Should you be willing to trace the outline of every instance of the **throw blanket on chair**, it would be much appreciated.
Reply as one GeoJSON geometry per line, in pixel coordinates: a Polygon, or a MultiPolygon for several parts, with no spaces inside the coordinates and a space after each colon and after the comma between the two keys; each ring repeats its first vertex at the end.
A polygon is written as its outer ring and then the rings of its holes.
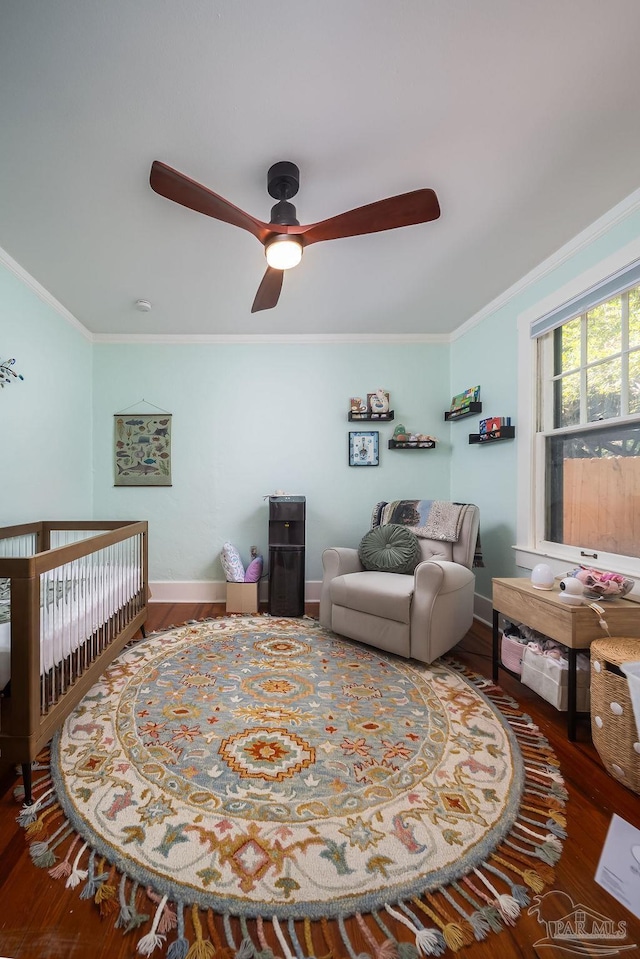
{"type": "MultiPolygon", "coordinates": [[[[392,524],[407,525],[418,537],[457,543],[462,524],[470,505],[436,500],[401,500],[388,503],[378,503],[374,509],[372,517],[372,526],[392,524]]],[[[484,566],[481,549],[479,532],[478,534],[473,564],[474,568],[484,566]]]]}

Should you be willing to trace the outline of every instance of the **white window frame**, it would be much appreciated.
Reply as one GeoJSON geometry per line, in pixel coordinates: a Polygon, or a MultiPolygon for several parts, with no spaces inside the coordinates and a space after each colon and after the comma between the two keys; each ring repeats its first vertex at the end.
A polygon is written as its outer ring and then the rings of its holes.
{"type": "MultiPolygon", "coordinates": [[[[547,562],[557,575],[586,562],[579,548],[544,541],[544,492],[545,484],[544,435],[536,433],[538,375],[537,340],[531,337],[531,328],[545,316],[594,287],[640,258],[640,236],[576,277],[520,314],[517,319],[518,349],[518,423],[517,465],[518,485],[517,510],[517,541],[514,547],[517,566],[530,570],[539,562],[547,562]]],[[[640,600],[640,561],[631,558],[622,563],[619,556],[598,551],[597,567],[612,570],[635,579],[636,583],[631,595],[640,600]]]]}

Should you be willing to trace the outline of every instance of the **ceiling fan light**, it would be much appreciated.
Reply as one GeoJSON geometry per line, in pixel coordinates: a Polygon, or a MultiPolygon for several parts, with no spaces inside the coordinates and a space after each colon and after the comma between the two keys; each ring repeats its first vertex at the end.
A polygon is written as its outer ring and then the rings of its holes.
{"type": "Polygon", "coordinates": [[[274,237],[265,247],[265,253],[268,265],[272,268],[280,270],[284,270],[289,269],[298,265],[302,257],[303,248],[301,243],[285,234],[274,237]]]}

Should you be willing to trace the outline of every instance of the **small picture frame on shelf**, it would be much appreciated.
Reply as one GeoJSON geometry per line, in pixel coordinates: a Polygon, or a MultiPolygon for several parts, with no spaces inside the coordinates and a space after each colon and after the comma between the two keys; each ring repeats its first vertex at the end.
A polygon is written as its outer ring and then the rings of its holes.
{"type": "Polygon", "coordinates": [[[362,415],[367,413],[367,403],[360,397],[350,397],[350,412],[353,414],[358,414],[362,415]]]}
{"type": "Polygon", "coordinates": [[[390,393],[382,389],[378,389],[376,392],[367,394],[367,406],[369,413],[373,416],[381,416],[389,413],[390,405],[390,393]]]}
{"type": "Polygon", "coordinates": [[[379,466],[379,431],[349,431],[348,458],[349,466],[357,467],[362,466],[379,466]]]}

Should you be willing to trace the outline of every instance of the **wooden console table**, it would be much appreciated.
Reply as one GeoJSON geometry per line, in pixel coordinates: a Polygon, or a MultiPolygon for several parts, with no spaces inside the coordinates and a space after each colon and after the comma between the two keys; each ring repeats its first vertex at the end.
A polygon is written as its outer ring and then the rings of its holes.
{"type": "MultiPolygon", "coordinates": [[[[607,633],[599,624],[599,615],[588,606],[589,599],[579,606],[569,605],[560,599],[561,593],[557,581],[551,591],[536,589],[527,578],[493,578],[493,681],[497,684],[500,668],[519,680],[519,675],[501,663],[499,619],[500,614],[516,623],[524,624],[565,646],[568,652],[568,687],[567,732],[569,741],[576,741],[576,707],[577,691],[576,668],[577,652],[588,648],[593,640],[607,637],[607,633]]],[[[599,602],[605,611],[603,618],[606,622],[611,636],[640,637],[640,604],[623,599],[599,602]]]]}

